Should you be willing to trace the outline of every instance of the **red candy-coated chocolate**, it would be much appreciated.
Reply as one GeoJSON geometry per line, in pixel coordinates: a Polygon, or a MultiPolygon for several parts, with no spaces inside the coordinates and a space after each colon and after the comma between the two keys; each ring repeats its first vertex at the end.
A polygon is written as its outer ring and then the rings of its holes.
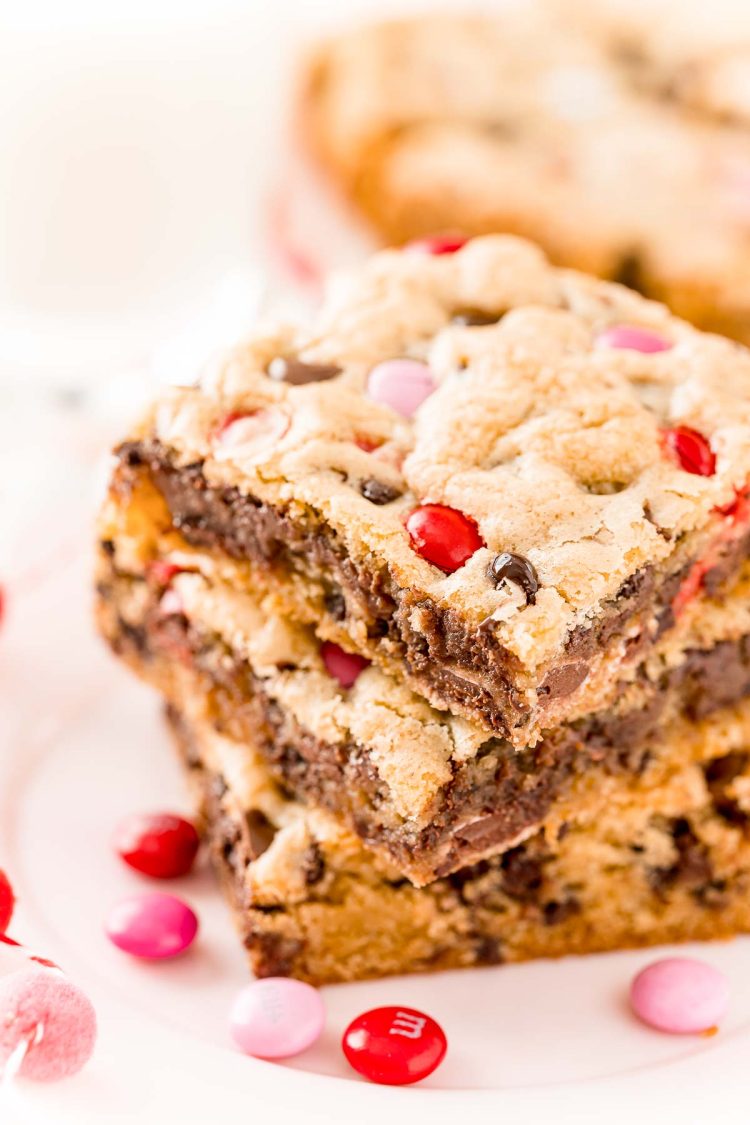
{"type": "Polygon", "coordinates": [[[444,1058],[447,1048],[446,1036],[438,1023],[426,1014],[410,1008],[382,1007],[365,1012],[350,1023],[342,1038],[343,1051],[350,1065],[359,1073],[371,1081],[381,1084],[394,1085],[410,1084],[425,1078],[435,1070],[444,1058]]]}
{"type": "Polygon", "coordinates": [[[685,426],[679,426],[674,428],[662,431],[662,437],[665,447],[674,457],[684,471],[706,477],[714,475],[716,468],[716,458],[707,439],[695,430],[685,426]]]}
{"type": "Polygon", "coordinates": [[[10,922],[12,916],[15,900],[14,894],[10,883],[4,872],[0,869],[0,934],[4,934],[10,922]]]}
{"type": "Polygon", "coordinates": [[[405,526],[410,537],[413,549],[424,559],[448,573],[453,572],[463,566],[474,553],[485,545],[474,521],[455,509],[440,504],[425,504],[413,511],[406,519],[405,526]]]}
{"type": "Polygon", "coordinates": [[[405,249],[411,252],[416,252],[434,256],[439,256],[456,253],[464,247],[468,241],[467,237],[455,234],[445,234],[415,239],[407,243],[405,249]]]}
{"type": "Polygon", "coordinates": [[[359,655],[347,652],[335,643],[326,641],[320,646],[321,657],[328,672],[335,679],[346,689],[352,687],[363,670],[369,666],[370,661],[359,655]]]}
{"type": "Polygon", "coordinates": [[[177,574],[181,572],[183,568],[177,565],[164,560],[156,560],[149,564],[147,572],[149,578],[157,585],[166,587],[177,574]]]}
{"type": "Polygon", "coordinates": [[[192,823],[182,817],[169,813],[135,814],[123,821],[116,830],[113,843],[116,851],[127,864],[136,870],[153,878],[164,879],[179,877],[188,873],[192,867],[199,847],[198,833],[192,823]]]}

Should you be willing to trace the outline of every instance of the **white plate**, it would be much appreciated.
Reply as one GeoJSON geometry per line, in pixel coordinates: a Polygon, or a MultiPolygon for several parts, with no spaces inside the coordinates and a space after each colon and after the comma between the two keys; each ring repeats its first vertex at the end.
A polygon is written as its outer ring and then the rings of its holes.
{"type": "Polygon", "coordinates": [[[57,961],[92,995],[102,1027],[96,1056],[80,1076],[51,1088],[20,1085],[0,1106],[0,1122],[97,1122],[116,1120],[150,1122],[262,1120],[369,1121],[390,1113],[395,1121],[411,1121],[429,1112],[431,1122],[454,1122],[461,1112],[480,1117],[523,1113],[524,1121],[631,1120],[636,1108],[649,1105],[659,1120],[702,1121],[705,1113],[743,1109],[750,1022],[750,943],[747,939],[689,950],[725,969],[732,981],[732,1014],[718,1036],[711,1039],[661,1036],[635,1023],[624,1002],[628,981],[653,954],[639,952],[326,988],[327,1034],[312,1051],[284,1065],[242,1057],[229,1042],[226,1015],[233,994],[248,979],[245,963],[226,908],[207,870],[173,885],[195,906],[202,923],[198,942],[186,956],[171,963],[143,964],[110,947],[102,932],[102,916],[118,896],[151,886],[119,863],[108,846],[116,819],[132,810],[185,807],[185,798],[155,697],[117,666],[94,636],[89,622],[88,559],[57,549],[72,536],[87,536],[88,503],[70,498],[67,517],[31,581],[10,584],[10,612],[0,634],[0,865],[8,869],[20,898],[12,933],[57,961]],[[450,1042],[445,1064],[423,1086],[399,1091],[369,1086],[348,1070],[337,1043],[349,1019],[369,1007],[393,1002],[425,1009],[442,1023],[450,1042]]]}

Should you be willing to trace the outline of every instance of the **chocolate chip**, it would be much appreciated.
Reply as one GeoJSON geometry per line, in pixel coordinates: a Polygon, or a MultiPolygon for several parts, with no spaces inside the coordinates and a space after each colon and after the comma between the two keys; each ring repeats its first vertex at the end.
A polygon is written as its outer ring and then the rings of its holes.
{"type": "Polygon", "coordinates": [[[523,589],[526,597],[526,604],[535,604],[535,597],[540,585],[537,573],[533,565],[525,557],[509,552],[503,552],[495,557],[490,564],[488,570],[488,576],[497,588],[503,581],[508,581],[518,585],[523,589]]]}
{"type": "Polygon", "coordinates": [[[720,789],[745,771],[747,767],[749,754],[743,751],[733,751],[723,756],[712,760],[703,767],[706,780],[709,788],[719,787],[720,789]]]}
{"type": "Polygon", "coordinates": [[[646,293],[646,285],[643,260],[639,253],[632,251],[624,254],[613,271],[612,277],[614,281],[642,294],[646,293]]]}
{"type": "Polygon", "coordinates": [[[543,864],[540,858],[528,854],[523,847],[508,850],[502,857],[502,886],[505,893],[514,898],[523,901],[533,901],[537,896],[543,881],[543,864]]]}
{"type": "Polygon", "coordinates": [[[588,664],[581,662],[569,664],[553,669],[547,676],[536,693],[540,696],[547,696],[552,699],[563,698],[571,694],[585,679],[589,670],[588,664]]]}
{"type": "Polygon", "coordinates": [[[104,555],[111,558],[115,555],[115,543],[110,539],[105,539],[100,541],[100,547],[104,555]]]}
{"type": "Polygon", "coordinates": [[[571,897],[563,901],[551,901],[544,904],[543,909],[544,925],[554,925],[562,923],[580,912],[581,908],[579,901],[575,897],[571,897]]]}
{"type": "Polygon", "coordinates": [[[363,497],[372,503],[381,506],[391,502],[399,497],[401,493],[399,490],[374,478],[371,478],[362,482],[360,486],[360,491],[363,497]]]}
{"type": "Polygon", "coordinates": [[[321,881],[325,873],[325,861],[320,848],[317,842],[313,841],[306,851],[302,861],[302,870],[305,881],[308,886],[312,886],[321,881]]]}
{"type": "Polygon", "coordinates": [[[503,960],[502,947],[500,940],[494,937],[485,935],[477,938],[475,950],[476,959],[479,964],[490,965],[502,964],[503,960]]]}
{"type": "Polygon", "coordinates": [[[275,357],[266,368],[268,376],[277,381],[282,381],[295,386],[330,380],[339,374],[342,369],[336,365],[314,364],[309,364],[292,357],[275,357]]]}
{"type": "Polygon", "coordinates": [[[338,590],[331,590],[324,595],[324,606],[328,614],[337,621],[343,620],[346,615],[346,603],[342,592],[338,590]]]}
{"type": "Polygon", "coordinates": [[[498,323],[504,314],[504,311],[488,311],[472,307],[457,309],[451,317],[451,323],[458,326],[477,327],[492,325],[498,323]]]}
{"type": "Polygon", "coordinates": [[[251,860],[255,860],[267,850],[275,835],[276,831],[273,825],[261,811],[253,809],[248,811],[245,815],[245,823],[247,830],[248,844],[251,860]]]}

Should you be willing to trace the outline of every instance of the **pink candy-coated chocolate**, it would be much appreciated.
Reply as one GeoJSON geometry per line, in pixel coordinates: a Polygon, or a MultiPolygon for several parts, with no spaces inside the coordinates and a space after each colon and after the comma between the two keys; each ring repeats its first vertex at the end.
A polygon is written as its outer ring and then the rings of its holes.
{"type": "Polygon", "coordinates": [[[23,1077],[38,1081],[53,1081],[74,1074],[82,1068],[93,1052],[97,1031],[95,1012],[88,998],[58,970],[32,966],[4,977],[0,982],[0,1073],[22,1043],[26,1043],[26,1051],[18,1071],[23,1077]]]}
{"type": "Polygon", "coordinates": [[[705,1032],[718,1026],[726,1014],[729,1001],[729,991],[727,979],[720,971],[701,961],[688,958],[668,958],[653,962],[639,973],[632,982],[630,996],[633,1011],[643,1022],[661,1031],[678,1034],[705,1032]]]}
{"type": "Polygon", "coordinates": [[[188,905],[175,896],[161,893],[148,893],[126,897],[112,908],[105,922],[105,931],[110,940],[120,949],[136,957],[155,960],[174,957],[182,953],[192,944],[198,929],[198,918],[188,905]]]}
{"type": "Polygon", "coordinates": [[[320,649],[321,657],[328,673],[334,678],[346,689],[352,687],[363,670],[369,666],[370,661],[359,655],[347,652],[335,643],[326,641],[322,644],[320,649]]]}
{"type": "Polygon", "coordinates": [[[607,329],[597,336],[596,343],[600,346],[626,350],[632,350],[649,354],[670,350],[673,346],[672,342],[652,330],[634,325],[621,324],[607,329]]]}
{"type": "Polygon", "coordinates": [[[237,996],[230,1013],[230,1026],[232,1037],[243,1052],[256,1057],[271,1059],[292,1057],[307,1049],[319,1038],[325,1024],[325,1006],[320,993],[310,985],[293,979],[271,977],[256,981],[244,988],[237,996]]]}
{"type": "Polygon", "coordinates": [[[235,413],[227,416],[218,427],[216,433],[216,447],[215,455],[218,460],[238,458],[243,459],[261,458],[271,452],[276,445],[287,433],[290,423],[288,416],[278,407],[269,407],[242,414],[235,413]]]}
{"type": "Polygon", "coordinates": [[[405,417],[410,418],[418,408],[435,390],[436,384],[427,365],[418,361],[406,358],[383,361],[370,370],[367,382],[367,394],[373,400],[388,406],[405,417]]]}
{"type": "Polygon", "coordinates": [[[406,244],[405,249],[410,252],[416,252],[434,256],[450,255],[462,249],[468,241],[467,237],[455,234],[444,234],[414,239],[406,244]]]}

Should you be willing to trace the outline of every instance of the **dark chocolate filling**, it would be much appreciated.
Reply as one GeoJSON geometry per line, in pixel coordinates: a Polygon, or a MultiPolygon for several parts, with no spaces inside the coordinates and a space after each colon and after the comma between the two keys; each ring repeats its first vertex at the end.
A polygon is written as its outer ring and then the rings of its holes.
{"type": "MultiPolygon", "coordinates": [[[[490,850],[499,850],[529,829],[540,825],[556,799],[566,794],[575,778],[594,767],[611,774],[640,774],[650,761],[664,715],[678,708],[689,718],[699,718],[750,693],[750,636],[687,653],[682,664],[651,685],[645,704],[625,712],[605,711],[553,731],[536,745],[517,752],[504,740],[492,736],[471,760],[455,765],[452,778],[434,801],[428,825],[420,829],[398,820],[389,806],[389,793],[365,747],[354,742],[328,743],[317,738],[269,697],[247,662],[228,649],[220,639],[198,631],[182,615],[164,617],[153,611],[140,629],[120,621],[111,642],[117,651],[135,650],[142,660],[165,655],[189,661],[210,701],[216,725],[232,737],[255,744],[277,777],[294,792],[346,817],[357,834],[372,847],[386,848],[400,868],[422,882],[459,869],[490,850]]],[[[115,600],[105,586],[100,595],[115,600]]]]}
{"type": "MultiPolygon", "coordinates": [[[[514,656],[497,641],[491,619],[470,630],[457,614],[410,589],[401,588],[384,565],[371,558],[366,565],[357,566],[335,534],[309,509],[289,513],[231,488],[210,486],[199,463],[177,468],[170,461],[169,451],[158,442],[127,442],[118,450],[125,474],[146,470],[166,501],[174,525],[191,545],[228,554],[286,576],[297,574],[320,588],[322,608],[335,606],[334,620],[365,621],[370,638],[377,639],[389,656],[403,664],[421,692],[447,706],[479,717],[488,725],[518,744],[534,715],[543,723],[544,713],[554,701],[572,693],[584,679],[596,654],[616,642],[637,622],[644,626],[632,642],[632,659],[642,658],[655,640],[674,623],[671,601],[693,562],[682,558],[676,571],[658,577],[651,566],[630,577],[590,626],[573,629],[565,646],[565,656],[537,687],[537,706],[531,709],[524,695],[524,675],[514,656]],[[648,617],[659,621],[658,631],[647,629],[648,617]]],[[[704,587],[713,594],[738,570],[750,549],[750,532],[725,544],[717,561],[704,578],[704,587]]]]}
{"type": "MultiPolygon", "coordinates": [[[[305,940],[264,929],[262,919],[273,913],[285,913],[285,907],[264,907],[247,899],[244,873],[256,856],[244,826],[248,819],[263,815],[252,810],[241,817],[228,811],[223,801],[228,787],[221,776],[204,770],[190,727],[174,709],[168,708],[168,718],[183,757],[201,792],[206,836],[213,863],[237,914],[245,945],[252,953],[257,977],[305,973],[305,940]]],[[[456,895],[472,916],[471,933],[473,964],[500,964],[503,959],[502,941],[496,936],[485,932],[487,921],[503,908],[502,897],[507,896],[521,903],[548,926],[558,926],[582,910],[574,887],[565,888],[565,898],[552,899],[543,873],[551,855],[541,832],[520,846],[461,870],[438,883],[426,893],[456,895]]],[[[675,889],[685,889],[706,909],[717,909],[728,904],[728,889],[724,881],[716,878],[710,859],[687,817],[679,817],[659,825],[672,837],[678,857],[668,869],[643,869],[644,879],[658,900],[665,901],[675,889]]],[[[324,872],[324,861],[317,843],[310,849],[317,854],[315,879],[307,878],[311,899],[324,872]]],[[[707,777],[715,765],[711,762],[706,768],[707,777]]]]}

